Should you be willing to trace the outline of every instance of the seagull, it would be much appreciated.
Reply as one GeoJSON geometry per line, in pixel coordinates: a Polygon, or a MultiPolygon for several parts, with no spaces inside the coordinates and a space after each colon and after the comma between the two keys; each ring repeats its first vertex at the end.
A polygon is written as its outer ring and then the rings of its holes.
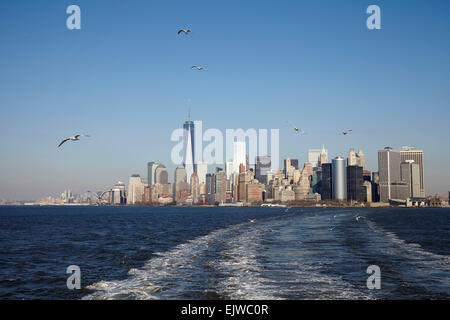
{"type": "Polygon", "coordinates": [[[206,70],[205,69],[204,67],[194,65],[194,66],[191,67],[191,69],[195,68],[200,71],[202,70],[206,70]]]}
{"type": "Polygon", "coordinates": [[[356,221],[358,221],[363,218],[365,217],[358,215],[355,216],[356,221]]]}
{"type": "Polygon", "coordinates": [[[305,132],[301,129],[297,127],[296,127],[289,122],[287,120],[287,122],[294,130],[295,131],[298,133],[301,133],[306,134],[306,132],[305,132]]]}
{"type": "Polygon", "coordinates": [[[77,141],[80,139],[78,138],[82,136],[87,137],[89,137],[89,135],[86,135],[78,134],[74,136],[63,140],[58,146],[59,147],[63,144],[68,141],[77,141]]]}
{"type": "Polygon", "coordinates": [[[187,35],[192,31],[189,29],[180,29],[178,32],[178,34],[183,33],[187,35]]]}
{"type": "Polygon", "coordinates": [[[250,223],[254,223],[256,221],[254,219],[250,219],[249,221],[250,223]]]}
{"type": "Polygon", "coordinates": [[[351,131],[352,132],[351,128],[350,130],[345,131],[340,134],[344,135],[348,135],[351,131]]]}

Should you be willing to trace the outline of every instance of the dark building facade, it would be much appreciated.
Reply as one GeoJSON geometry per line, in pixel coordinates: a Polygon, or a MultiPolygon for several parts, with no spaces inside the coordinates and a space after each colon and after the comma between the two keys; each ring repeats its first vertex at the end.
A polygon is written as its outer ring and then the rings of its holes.
{"type": "Polygon", "coordinates": [[[360,201],[360,202],[364,201],[363,182],[363,168],[359,166],[347,166],[347,200],[360,201]]]}
{"type": "Polygon", "coordinates": [[[215,203],[216,185],[216,179],[215,174],[208,173],[206,176],[206,202],[210,204],[214,204],[215,203]]]}
{"type": "Polygon", "coordinates": [[[267,178],[268,174],[271,170],[271,157],[269,156],[257,156],[256,158],[255,173],[255,177],[259,182],[263,184],[267,184],[267,178]]]}
{"type": "Polygon", "coordinates": [[[324,200],[331,200],[332,198],[332,164],[330,163],[323,163],[322,166],[321,193],[321,199],[324,200]]]}
{"type": "Polygon", "coordinates": [[[297,171],[299,168],[299,164],[298,159],[291,159],[291,166],[293,166],[297,171]]]}

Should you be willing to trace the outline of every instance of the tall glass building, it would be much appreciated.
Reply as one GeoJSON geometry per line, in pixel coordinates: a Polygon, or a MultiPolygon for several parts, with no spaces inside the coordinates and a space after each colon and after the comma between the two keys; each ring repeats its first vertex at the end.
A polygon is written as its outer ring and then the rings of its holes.
{"type": "Polygon", "coordinates": [[[322,200],[331,200],[333,195],[332,192],[332,164],[330,163],[322,163],[322,190],[321,197],[322,195],[322,200]]]}
{"type": "Polygon", "coordinates": [[[332,160],[332,186],[333,200],[343,201],[347,199],[347,184],[346,173],[347,175],[346,168],[346,160],[342,157],[338,156],[332,160]]]}
{"type": "Polygon", "coordinates": [[[186,173],[188,178],[188,182],[190,182],[190,178],[193,172],[197,172],[195,161],[194,162],[195,156],[195,144],[194,140],[195,134],[195,129],[194,122],[190,120],[190,114],[188,120],[184,123],[183,128],[183,165],[186,170],[186,173]]]}

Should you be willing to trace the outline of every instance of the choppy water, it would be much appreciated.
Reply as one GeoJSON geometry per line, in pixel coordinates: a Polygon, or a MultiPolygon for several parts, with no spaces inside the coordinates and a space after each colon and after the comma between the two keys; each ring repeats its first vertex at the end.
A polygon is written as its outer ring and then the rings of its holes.
{"type": "Polygon", "coordinates": [[[173,208],[89,207],[0,207],[0,299],[443,299],[450,299],[450,209],[347,209],[313,208],[274,209],[268,208],[173,208]],[[66,286],[66,267],[74,264],[81,268],[82,290],[69,291],[66,286]],[[366,286],[367,275],[366,270],[369,265],[378,265],[381,269],[381,290],[369,290],[366,286]]]}

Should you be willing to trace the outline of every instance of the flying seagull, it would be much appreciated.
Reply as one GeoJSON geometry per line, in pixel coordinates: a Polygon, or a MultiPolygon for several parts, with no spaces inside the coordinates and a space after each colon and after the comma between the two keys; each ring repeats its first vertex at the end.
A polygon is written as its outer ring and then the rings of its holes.
{"type": "Polygon", "coordinates": [[[80,139],[78,138],[82,136],[87,137],[89,137],[89,135],[85,135],[80,134],[76,135],[72,137],[65,139],[62,141],[61,142],[58,146],[59,147],[63,144],[68,141],[77,141],[80,139]]]}
{"type": "Polygon", "coordinates": [[[202,70],[206,70],[205,69],[204,67],[194,65],[194,66],[191,67],[191,69],[195,69],[194,68],[200,71],[202,70]]]}
{"type": "Polygon", "coordinates": [[[192,31],[189,29],[180,29],[178,32],[178,34],[183,33],[187,35],[192,31]]]}
{"type": "Polygon", "coordinates": [[[344,135],[348,135],[351,131],[352,132],[351,128],[350,130],[345,131],[340,134],[344,135]]]}
{"type": "Polygon", "coordinates": [[[305,131],[293,125],[289,122],[287,120],[287,122],[294,130],[295,131],[298,133],[306,134],[306,132],[303,132],[305,131]]]}

